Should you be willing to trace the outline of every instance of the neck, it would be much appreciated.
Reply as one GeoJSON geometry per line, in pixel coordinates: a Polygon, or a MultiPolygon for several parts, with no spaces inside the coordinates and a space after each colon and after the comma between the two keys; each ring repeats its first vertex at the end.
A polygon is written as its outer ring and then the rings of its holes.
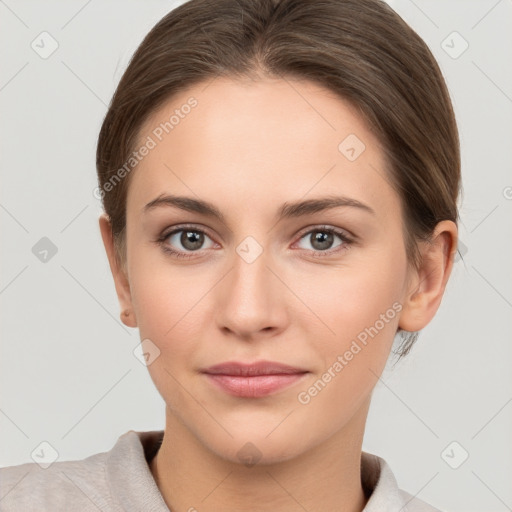
{"type": "Polygon", "coordinates": [[[319,445],[291,459],[269,464],[259,464],[249,467],[222,458],[205,447],[167,408],[166,415],[166,427],[162,444],[157,454],[150,463],[150,468],[165,502],[172,512],[211,512],[221,510],[225,512],[240,512],[265,511],[295,512],[300,510],[330,512],[362,512],[368,499],[365,495],[361,482],[361,453],[365,422],[369,405],[368,401],[343,429],[319,445]]]}

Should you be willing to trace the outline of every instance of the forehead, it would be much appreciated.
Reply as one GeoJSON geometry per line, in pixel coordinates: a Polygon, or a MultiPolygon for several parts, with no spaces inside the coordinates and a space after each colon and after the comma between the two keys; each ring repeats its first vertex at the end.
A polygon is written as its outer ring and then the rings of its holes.
{"type": "MultiPolygon", "coordinates": [[[[169,141],[173,140],[177,143],[190,138],[192,130],[197,132],[202,152],[219,148],[219,141],[223,146],[243,141],[245,150],[251,149],[262,155],[262,143],[269,142],[267,150],[276,150],[275,140],[294,143],[294,150],[305,153],[307,149],[316,149],[321,142],[326,149],[339,151],[337,147],[344,135],[353,134],[373,145],[378,142],[366,125],[356,107],[330,90],[310,81],[287,78],[253,80],[218,77],[212,80],[197,84],[171,98],[146,121],[140,131],[140,138],[152,133],[159,143],[161,137],[169,141]],[[229,141],[222,138],[229,133],[229,141]]],[[[280,146],[281,151],[293,149],[280,146]]],[[[175,147],[173,151],[179,151],[181,147],[175,147]]]]}
{"type": "MultiPolygon", "coordinates": [[[[231,195],[238,196],[242,205],[246,196],[263,195],[286,200],[312,192],[332,192],[334,187],[347,194],[369,196],[387,186],[392,194],[384,169],[385,164],[379,141],[368,128],[357,109],[331,91],[309,81],[288,79],[238,80],[218,76],[213,80],[197,84],[170,99],[146,121],[139,133],[139,146],[150,139],[152,148],[137,166],[128,194],[128,202],[147,202],[163,192],[203,195],[208,189],[210,198],[227,198],[231,195]]],[[[260,197],[260,206],[265,197],[260,197]]]]}

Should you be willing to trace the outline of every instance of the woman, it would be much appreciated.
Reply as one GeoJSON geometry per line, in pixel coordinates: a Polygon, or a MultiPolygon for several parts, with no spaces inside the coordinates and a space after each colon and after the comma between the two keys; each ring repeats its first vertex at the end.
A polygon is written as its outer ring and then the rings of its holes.
{"type": "Polygon", "coordinates": [[[295,511],[424,511],[436,509],[401,489],[384,459],[361,450],[371,396],[397,335],[403,338],[401,354],[405,356],[440,305],[456,252],[460,163],[457,129],[447,88],[435,59],[422,39],[381,0],[220,0],[191,0],[166,15],[146,36],[121,79],[102,126],[97,146],[98,191],[106,210],[99,222],[125,325],[139,329],[143,356],[153,381],[166,404],[165,431],[124,433],[110,452],[93,455],[81,461],[57,462],[44,469],[33,463],[1,469],[2,486],[11,490],[2,501],[3,510],[14,510],[295,511]]]}

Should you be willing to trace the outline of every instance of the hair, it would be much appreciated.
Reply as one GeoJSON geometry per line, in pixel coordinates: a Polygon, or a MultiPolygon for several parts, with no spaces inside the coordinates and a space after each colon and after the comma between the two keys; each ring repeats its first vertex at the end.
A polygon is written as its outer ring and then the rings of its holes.
{"type": "MultiPolygon", "coordinates": [[[[458,221],[457,201],[460,189],[460,148],[456,122],[448,90],[437,62],[425,42],[395,11],[382,0],[214,0],[189,0],[165,15],[148,33],[132,57],[113,96],[99,134],[96,158],[99,187],[105,211],[110,220],[117,257],[122,264],[125,259],[126,198],[131,174],[126,166],[137,144],[141,129],[148,118],[175,95],[194,85],[221,76],[232,78],[288,78],[311,81],[332,91],[355,107],[380,142],[386,158],[387,176],[400,197],[408,262],[417,267],[420,263],[419,240],[430,241],[436,224],[442,220],[458,221]]],[[[399,355],[408,354],[419,333],[406,333],[399,355]]]]}

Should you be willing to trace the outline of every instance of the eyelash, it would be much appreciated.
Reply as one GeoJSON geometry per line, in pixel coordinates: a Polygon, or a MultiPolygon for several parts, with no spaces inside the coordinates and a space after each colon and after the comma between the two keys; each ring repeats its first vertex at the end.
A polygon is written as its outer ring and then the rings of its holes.
{"type": "MultiPolygon", "coordinates": [[[[323,258],[348,249],[350,245],[354,243],[354,240],[349,237],[345,232],[335,228],[327,226],[319,226],[305,232],[300,236],[299,240],[302,240],[305,236],[315,232],[328,233],[336,235],[344,242],[334,249],[329,249],[324,251],[316,250],[312,251],[315,258],[323,258]]],[[[165,231],[157,238],[156,243],[158,243],[164,251],[174,257],[185,259],[194,258],[193,254],[201,251],[191,251],[190,253],[186,253],[173,249],[167,244],[165,242],[170,236],[183,231],[190,231],[203,234],[209,237],[207,232],[192,225],[184,225],[176,228],[171,231],[165,231]]]]}

